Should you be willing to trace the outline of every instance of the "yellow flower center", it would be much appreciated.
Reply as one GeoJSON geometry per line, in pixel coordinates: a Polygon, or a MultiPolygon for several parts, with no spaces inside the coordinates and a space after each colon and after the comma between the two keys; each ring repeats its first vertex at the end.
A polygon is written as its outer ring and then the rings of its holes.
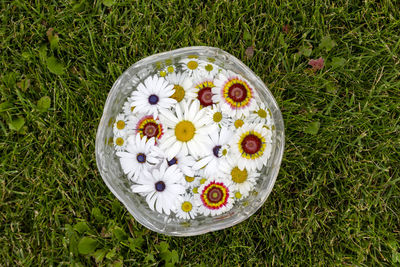
{"type": "Polygon", "coordinates": [[[189,55],[188,58],[191,59],[196,58],[197,60],[198,56],[196,55],[189,55]]]}
{"type": "Polygon", "coordinates": [[[235,194],[235,198],[239,199],[242,198],[242,194],[240,192],[236,192],[235,194]]]}
{"type": "Polygon", "coordinates": [[[174,72],[174,67],[172,66],[168,66],[167,69],[168,72],[170,73],[174,72]]]}
{"type": "Polygon", "coordinates": [[[187,142],[191,140],[194,136],[196,130],[192,122],[184,120],[183,120],[176,125],[175,130],[175,135],[178,141],[185,142],[187,142]]]}
{"type": "Polygon", "coordinates": [[[222,153],[223,156],[226,156],[228,152],[228,150],[227,149],[223,149],[221,153],[222,153]]]}
{"type": "Polygon", "coordinates": [[[266,118],[267,114],[265,110],[263,109],[259,109],[257,113],[259,117],[264,118],[266,118]]]}
{"type": "Polygon", "coordinates": [[[167,73],[164,71],[160,71],[160,75],[161,77],[165,77],[167,73]]]}
{"type": "Polygon", "coordinates": [[[135,106],[133,106],[130,108],[131,112],[133,112],[135,108],[135,106]]]}
{"type": "Polygon", "coordinates": [[[192,191],[194,194],[198,194],[198,187],[194,187],[192,190],[192,191]]]}
{"type": "Polygon", "coordinates": [[[190,212],[192,209],[192,204],[190,202],[186,201],[182,203],[181,209],[185,212],[190,212]]]}
{"type": "Polygon", "coordinates": [[[213,121],[216,122],[220,122],[222,119],[222,113],[220,112],[215,112],[213,115],[213,121]]]}
{"type": "Polygon", "coordinates": [[[205,70],[209,72],[213,70],[213,66],[211,64],[207,64],[205,67],[205,70]]]}
{"type": "Polygon", "coordinates": [[[172,98],[176,100],[178,102],[182,101],[182,99],[183,99],[185,95],[185,91],[182,86],[178,85],[174,85],[175,92],[174,93],[171,97],[172,98]]]}
{"type": "Polygon", "coordinates": [[[193,182],[194,181],[194,177],[186,176],[185,175],[185,180],[188,182],[193,182]]]}
{"type": "Polygon", "coordinates": [[[200,180],[200,184],[204,184],[207,180],[208,179],[203,178],[200,180]]]}
{"type": "Polygon", "coordinates": [[[117,129],[121,130],[125,128],[125,122],[121,120],[119,120],[116,125],[117,129]]]}
{"type": "Polygon", "coordinates": [[[119,136],[116,140],[116,145],[121,146],[124,144],[124,139],[120,137],[119,136]]]}
{"type": "Polygon", "coordinates": [[[187,63],[187,67],[192,70],[194,70],[198,67],[198,63],[195,61],[190,61],[187,63]]]}
{"type": "Polygon", "coordinates": [[[243,120],[239,119],[237,120],[236,120],[234,124],[235,128],[239,128],[244,124],[243,120]]]}
{"type": "Polygon", "coordinates": [[[232,181],[236,183],[242,183],[246,181],[248,176],[247,170],[245,169],[241,170],[237,167],[234,167],[231,172],[232,181]]]}

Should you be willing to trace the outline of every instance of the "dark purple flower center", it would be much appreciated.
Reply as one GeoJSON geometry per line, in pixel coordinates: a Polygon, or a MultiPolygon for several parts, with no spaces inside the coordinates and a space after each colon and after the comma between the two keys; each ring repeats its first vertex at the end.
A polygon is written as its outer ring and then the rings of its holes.
{"type": "Polygon", "coordinates": [[[148,99],[149,103],[152,105],[154,105],[158,103],[159,99],[159,98],[158,96],[153,94],[154,95],[150,95],[148,99]]]}
{"type": "Polygon", "coordinates": [[[166,186],[164,182],[162,181],[157,181],[159,182],[155,183],[155,187],[156,191],[161,192],[165,190],[166,186]]]}
{"type": "Polygon", "coordinates": [[[219,152],[221,148],[221,146],[215,146],[213,149],[213,154],[217,157],[219,157],[219,152]]]}
{"type": "Polygon", "coordinates": [[[146,155],[142,153],[138,153],[140,154],[137,154],[137,161],[140,163],[144,163],[146,160],[146,155]]]}
{"type": "Polygon", "coordinates": [[[177,164],[178,160],[177,161],[176,157],[175,157],[170,160],[168,161],[167,159],[168,166],[173,166],[171,165],[177,164]]]}

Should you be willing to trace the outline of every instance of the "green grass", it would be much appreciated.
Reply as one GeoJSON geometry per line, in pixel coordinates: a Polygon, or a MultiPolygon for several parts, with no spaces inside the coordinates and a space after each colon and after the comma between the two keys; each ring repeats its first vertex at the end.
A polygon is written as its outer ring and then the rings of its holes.
{"type": "Polygon", "coordinates": [[[399,3],[394,1],[288,1],[280,5],[272,1],[220,1],[204,4],[199,1],[118,1],[108,7],[101,0],[94,3],[65,1],[1,1],[0,59],[1,125],[0,206],[0,266],[96,265],[95,256],[79,254],[78,243],[86,241],[96,247],[97,265],[154,265],[163,264],[216,266],[261,265],[400,265],[400,153],[400,38],[400,22],[399,3]],[[262,78],[275,96],[283,114],[286,130],[286,147],[280,172],[272,193],[264,205],[254,216],[234,227],[205,235],[187,238],[168,237],[149,231],[136,222],[105,186],[97,170],[94,151],[96,131],[107,95],[113,83],[122,72],[138,60],[155,53],[193,45],[205,45],[219,47],[241,59],[262,78]],[[320,57],[325,59],[325,67],[313,74],[307,61],[320,57]],[[334,48],[320,46],[322,39],[328,36],[333,40],[334,48]],[[246,58],[245,49],[254,43],[255,49],[254,57],[246,58]],[[38,100],[49,95],[51,102],[49,110],[44,102],[38,100]],[[281,28],[287,24],[291,27],[286,34],[281,28]]]}

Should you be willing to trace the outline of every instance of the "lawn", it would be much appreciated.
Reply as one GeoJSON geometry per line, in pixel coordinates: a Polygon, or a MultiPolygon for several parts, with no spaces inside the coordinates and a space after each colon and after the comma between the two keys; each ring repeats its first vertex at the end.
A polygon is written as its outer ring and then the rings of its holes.
{"type": "Polygon", "coordinates": [[[175,265],[179,266],[300,265],[400,265],[400,42],[400,22],[399,1],[284,1],[283,5],[272,1],[188,1],[42,1],[1,1],[0,58],[0,148],[1,154],[0,177],[0,266],[46,266],[50,265],[99,266],[175,265]],[[255,215],[237,226],[200,236],[185,238],[170,237],[152,232],[138,224],[105,185],[97,170],[94,150],[96,132],[107,95],[113,83],[124,70],[137,61],[155,53],[193,45],[204,45],[218,47],[241,59],[267,84],[282,110],[286,131],[286,146],[281,169],[272,193],[263,206],[255,215]],[[324,68],[313,68],[308,63],[322,57],[324,68]]]}

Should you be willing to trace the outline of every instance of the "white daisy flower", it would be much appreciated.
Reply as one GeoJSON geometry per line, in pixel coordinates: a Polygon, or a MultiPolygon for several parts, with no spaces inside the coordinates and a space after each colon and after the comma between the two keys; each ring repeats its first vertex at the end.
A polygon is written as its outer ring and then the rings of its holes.
{"type": "Polygon", "coordinates": [[[239,192],[241,191],[236,191],[238,190],[234,191],[233,190],[232,198],[234,202],[240,201],[244,199],[246,197],[244,196],[239,192]]]}
{"type": "Polygon", "coordinates": [[[234,201],[231,195],[233,191],[231,185],[230,181],[220,178],[222,179],[210,179],[205,183],[199,187],[198,191],[199,193],[195,195],[195,199],[199,207],[199,213],[203,214],[206,216],[210,215],[213,216],[219,215],[225,212],[230,210],[233,206],[234,201]]]}
{"type": "Polygon", "coordinates": [[[250,112],[256,109],[257,105],[256,101],[257,95],[256,91],[252,88],[249,82],[241,76],[230,71],[223,71],[214,79],[214,83],[215,87],[211,89],[213,93],[213,102],[221,104],[221,110],[228,115],[233,116],[239,116],[241,115],[248,116],[250,112]]]}
{"type": "Polygon", "coordinates": [[[159,148],[155,146],[155,139],[153,138],[147,139],[147,137],[141,138],[139,133],[135,136],[131,135],[128,139],[128,144],[126,148],[126,152],[117,152],[116,154],[120,159],[121,166],[124,172],[132,181],[136,181],[139,179],[139,175],[145,170],[153,167],[160,162],[163,156],[163,152],[159,148]]]}
{"type": "Polygon", "coordinates": [[[123,114],[121,113],[116,116],[115,122],[113,126],[113,130],[114,136],[123,136],[127,135],[128,129],[127,124],[127,117],[123,114]]]}
{"type": "Polygon", "coordinates": [[[202,61],[200,61],[199,68],[201,73],[205,76],[209,76],[214,77],[217,73],[218,75],[218,66],[210,62],[202,61]]]}
{"type": "Polygon", "coordinates": [[[259,172],[255,171],[248,170],[247,168],[240,169],[236,160],[227,160],[220,165],[220,169],[223,177],[227,177],[232,183],[232,189],[237,192],[239,192],[242,197],[247,197],[252,189],[253,190],[258,178],[259,178],[260,174],[259,172]]]}
{"type": "Polygon", "coordinates": [[[203,168],[205,176],[208,177],[218,174],[219,166],[224,163],[227,159],[228,153],[230,148],[229,145],[233,136],[233,132],[227,128],[222,128],[221,130],[217,129],[209,133],[210,138],[212,142],[208,147],[208,154],[203,158],[197,162],[193,165],[193,169],[196,170],[203,168]]]}
{"type": "Polygon", "coordinates": [[[114,147],[116,151],[122,151],[126,150],[127,144],[127,136],[125,135],[122,135],[118,136],[114,136],[113,139],[114,147]]]}
{"type": "Polygon", "coordinates": [[[232,119],[224,113],[223,114],[220,108],[220,105],[214,105],[216,104],[213,105],[208,107],[207,110],[206,114],[207,120],[208,118],[207,124],[214,124],[218,126],[219,128],[228,127],[232,124],[232,119]]]}
{"type": "Polygon", "coordinates": [[[132,104],[133,102],[132,97],[128,97],[126,102],[124,103],[123,107],[123,111],[126,116],[135,115],[133,114],[137,113],[137,109],[135,109],[136,107],[132,104]]]}
{"type": "Polygon", "coordinates": [[[238,160],[238,166],[241,171],[246,167],[249,171],[260,170],[263,165],[267,163],[268,158],[270,157],[272,145],[272,135],[271,131],[265,128],[263,124],[245,124],[237,130],[236,134],[233,138],[232,146],[232,151],[238,160]]]}
{"type": "Polygon", "coordinates": [[[132,192],[141,194],[146,196],[146,200],[151,210],[155,210],[160,213],[164,212],[166,215],[170,215],[171,211],[176,211],[176,205],[177,201],[185,192],[185,187],[179,182],[183,179],[183,175],[175,165],[168,167],[167,163],[162,163],[159,169],[153,169],[151,173],[145,169],[142,175],[137,182],[137,184],[131,186],[132,192]]]}
{"type": "Polygon", "coordinates": [[[174,93],[173,85],[169,84],[164,78],[154,75],[149,77],[145,79],[144,83],[140,83],[137,88],[137,91],[132,92],[132,104],[139,110],[144,113],[151,114],[156,118],[157,118],[160,111],[168,109],[172,107],[176,102],[176,100],[169,97],[174,93]]]}
{"type": "Polygon", "coordinates": [[[171,98],[175,99],[178,103],[182,101],[183,100],[189,101],[195,99],[197,95],[195,92],[195,88],[192,87],[192,79],[184,72],[177,72],[167,76],[166,80],[174,86],[175,91],[171,98]]]}
{"type": "Polygon", "coordinates": [[[183,110],[181,109],[181,105],[176,105],[175,111],[176,115],[168,110],[163,110],[160,116],[160,119],[163,124],[171,130],[166,131],[164,137],[161,141],[160,146],[165,152],[168,158],[174,158],[181,150],[184,155],[190,153],[195,159],[207,153],[207,145],[209,141],[209,138],[207,134],[210,126],[206,125],[205,110],[200,108],[199,104],[196,100],[190,103],[183,101],[182,104],[183,110]]]}
{"type": "Polygon", "coordinates": [[[199,101],[202,108],[211,106],[214,104],[213,99],[213,93],[212,91],[215,86],[213,82],[213,78],[209,76],[201,76],[203,77],[195,78],[193,82],[194,90],[197,100],[199,101]]]}
{"type": "Polygon", "coordinates": [[[246,117],[242,115],[241,116],[232,118],[230,117],[227,119],[228,123],[228,127],[232,129],[232,131],[235,131],[241,127],[245,124],[249,123],[252,121],[248,119],[250,118],[248,117],[250,116],[246,117]]]}
{"type": "Polygon", "coordinates": [[[185,194],[178,200],[176,205],[177,207],[176,216],[179,218],[186,220],[195,218],[197,214],[197,206],[193,196],[189,194],[185,194]]]}
{"type": "Polygon", "coordinates": [[[250,121],[257,124],[260,123],[264,124],[265,125],[270,126],[272,125],[272,121],[271,112],[269,108],[265,106],[265,105],[263,102],[259,104],[257,109],[249,115],[249,121],[250,121]]]}
{"type": "Polygon", "coordinates": [[[185,58],[179,61],[182,65],[182,69],[186,72],[187,72],[189,76],[194,77],[195,77],[199,76],[200,72],[200,67],[199,69],[200,64],[200,60],[197,59],[199,58],[192,57],[190,58],[185,58]]]}
{"type": "Polygon", "coordinates": [[[195,172],[192,168],[192,167],[196,162],[192,156],[188,155],[184,155],[181,150],[181,152],[171,158],[166,158],[165,161],[167,162],[168,166],[177,165],[178,167],[186,177],[193,177],[195,176],[195,172]]]}
{"type": "Polygon", "coordinates": [[[154,119],[153,115],[136,114],[136,116],[130,116],[128,122],[128,128],[133,130],[135,134],[140,134],[141,138],[145,136],[149,139],[154,137],[156,142],[157,143],[162,137],[164,133],[164,129],[162,124],[159,119],[154,119]]]}

